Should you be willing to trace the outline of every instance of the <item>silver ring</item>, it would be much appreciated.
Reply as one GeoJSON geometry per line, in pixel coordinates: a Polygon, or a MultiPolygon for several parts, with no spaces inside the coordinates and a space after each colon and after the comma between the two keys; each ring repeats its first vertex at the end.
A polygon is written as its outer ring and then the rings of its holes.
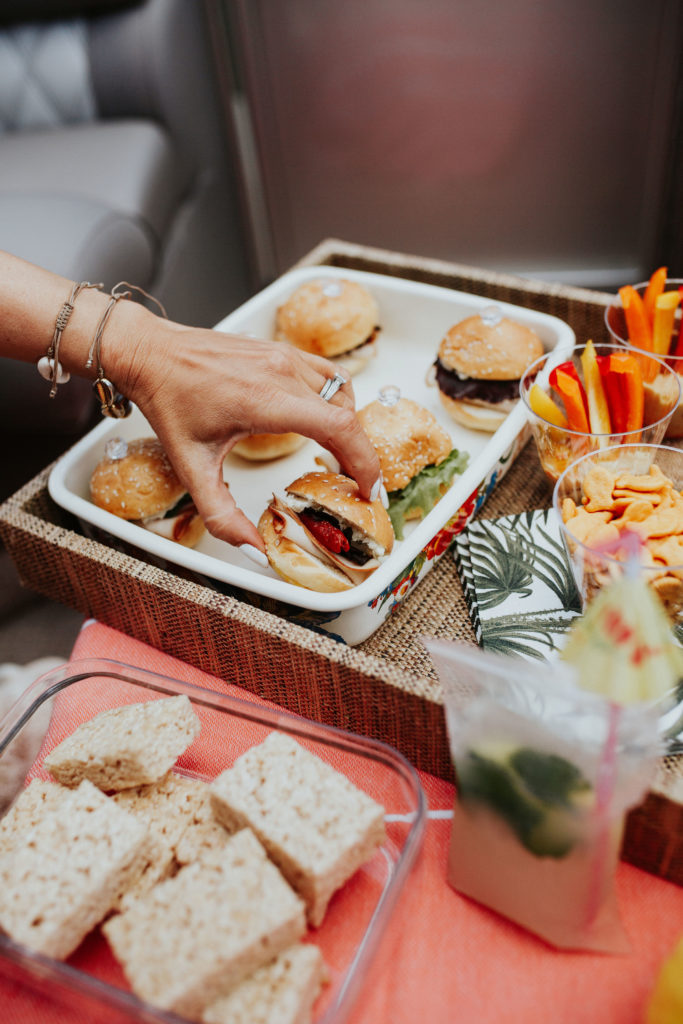
{"type": "Polygon", "coordinates": [[[319,393],[320,396],[323,400],[328,401],[334,396],[341,387],[347,383],[346,378],[339,373],[335,373],[334,378],[327,378],[319,393]]]}

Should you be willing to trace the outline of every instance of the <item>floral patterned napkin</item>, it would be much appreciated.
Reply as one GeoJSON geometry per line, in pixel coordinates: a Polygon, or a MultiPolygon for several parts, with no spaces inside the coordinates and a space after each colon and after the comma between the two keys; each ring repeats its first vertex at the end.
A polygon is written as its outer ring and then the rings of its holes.
{"type": "Polygon", "coordinates": [[[478,642],[486,650],[551,661],[562,647],[568,627],[581,610],[579,597],[553,510],[544,509],[507,516],[492,520],[475,520],[456,539],[453,552],[478,642]]]}

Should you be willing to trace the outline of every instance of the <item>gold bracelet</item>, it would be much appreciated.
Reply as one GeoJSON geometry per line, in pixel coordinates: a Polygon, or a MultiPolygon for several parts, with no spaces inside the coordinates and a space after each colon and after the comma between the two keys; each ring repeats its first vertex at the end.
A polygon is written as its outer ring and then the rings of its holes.
{"type": "Polygon", "coordinates": [[[103,283],[92,284],[86,281],[74,283],[69,299],[63,304],[57,317],[51,343],[45,355],[38,360],[37,367],[38,371],[43,378],[49,381],[51,385],[49,397],[54,399],[59,384],[67,382],[70,378],[70,373],[64,370],[59,361],[59,349],[61,338],[71,316],[77,296],[84,288],[103,288],[103,283]]]}
{"type": "Polygon", "coordinates": [[[109,302],[97,326],[88,354],[85,367],[90,369],[95,361],[97,366],[97,375],[92,387],[99,398],[102,415],[114,418],[124,418],[131,414],[132,408],[130,400],[120,393],[110,379],[106,376],[101,359],[101,346],[103,333],[109,318],[117,302],[131,297],[133,291],[122,291],[118,289],[127,288],[139,292],[158,305],[163,316],[167,317],[166,311],[159,301],[141,288],[123,281],[114,286],[111,291],[109,302]]]}

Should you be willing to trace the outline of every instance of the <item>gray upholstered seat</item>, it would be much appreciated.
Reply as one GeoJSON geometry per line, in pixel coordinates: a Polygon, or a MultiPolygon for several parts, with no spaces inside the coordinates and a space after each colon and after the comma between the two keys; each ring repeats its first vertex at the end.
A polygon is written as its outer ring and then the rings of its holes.
{"type": "MultiPolygon", "coordinates": [[[[212,39],[205,0],[0,0],[0,248],[75,280],[102,280],[109,289],[120,279],[142,286],[160,299],[173,319],[210,327],[247,297],[249,286],[229,128],[219,86],[216,39],[212,39]]],[[[84,431],[96,408],[89,386],[73,379],[51,403],[35,367],[0,361],[0,443],[10,455],[3,460],[0,499],[84,431]]]]}
{"type": "Polygon", "coordinates": [[[185,193],[190,189],[189,174],[183,173],[170,138],[156,123],[142,120],[125,120],[11,133],[0,136],[0,200],[3,204],[0,232],[3,247],[21,255],[29,252],[35,261],[68,275],[67,266],[72,265],[75,272],[85,268],[94,257],[101,266],[107,255],[114,261],[128,256],[128,243],[138,273],[145,272],[144,285],[151,285],[166,234],[185,193]],[[112,233],[118,223],[136,231],[112,248],[112,233]],[[65,249],[55,251],[51,240],[58,224],[65,249]],[[137,257],[138,245],[146,248],[144,259],[137,257]],[[107,236],[99,240],[96,233],[100,226],[107,236]],[[88,250],[79,251],[80,235],[88,250]],[[11,248],[10,241],[24,249],[11,248]]]}

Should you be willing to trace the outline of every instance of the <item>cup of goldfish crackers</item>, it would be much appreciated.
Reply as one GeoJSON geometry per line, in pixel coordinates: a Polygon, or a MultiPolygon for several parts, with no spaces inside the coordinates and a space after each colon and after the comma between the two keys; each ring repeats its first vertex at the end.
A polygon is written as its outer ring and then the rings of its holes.
{"type": "Polygon", "coordinates": [[[672,622],[680,622],[683,615],[683,451],[660,445],[636,444],[602,449],[585,455],[563,472],[554,489],[553,502],[578,588],[585,606],[605,584],[626,575],[639,576],[647,580],[663,604],[672,622]]]}

